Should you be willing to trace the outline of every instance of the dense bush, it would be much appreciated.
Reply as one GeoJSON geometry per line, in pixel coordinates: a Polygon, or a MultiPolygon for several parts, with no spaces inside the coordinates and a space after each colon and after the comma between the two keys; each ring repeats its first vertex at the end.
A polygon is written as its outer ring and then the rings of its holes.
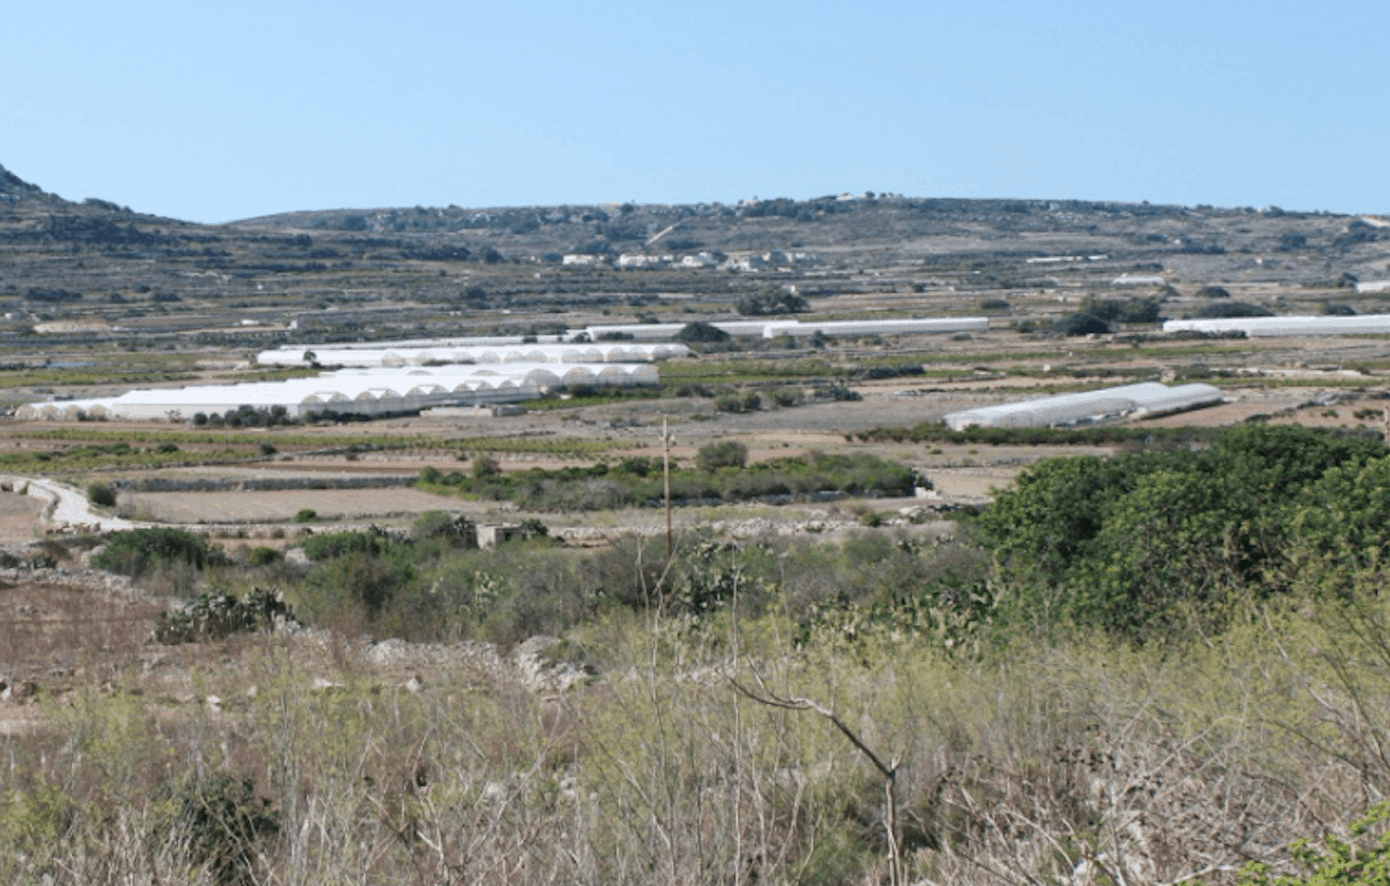
{"type": "Polygon", "coordinates": [[[1292,554],[1312,544],[1326,549],[1349,542],[1372,552],[1371,540],[1385,540],[1390,512],[1373,492],[1388,472],[1384,443],[1374,438],[1337,435],[1299,427],[1250,425],[1225,431],[1208,449],[1126,453],[1107,459],[1086,456],[1045,460],[1026,471],[978,519],[979,539],[1000,559],[1017,619],[1045,623],[1072,622],[1103,626],[1136,637],[1215,627],[1233,600],[1245,594],[1269,595],[1288,582],[1292,554]]]}
{"type": "Polygon", "coordinates": [[[312,561],[326,561],[356,552],[378,555],[386,549],[389,542],[383,533],[366,531],[345,531],[312,535],[303,542],[302,548],[306,556],[312,561]]]}
{"type": "Polygon", "coordinates": [[[701,321],[697,321],[685,325],[675,337],[677,341],[690,343],[719,342],[728,342],[732,337],[729,333],[709,323],[701,321]]]}
{"type": "Polygon", "coordinates": [[[746,316],[754,316],[777,315],[806,312],[810,310],[809,302],[801,295],[786,290],[779,290],[743,295],[736,301],[736,308],[739,313],[746,316]]]}
{"type": "Polygon", "coordinates": [[[1095,335],[1106,334],[1111,331],[1111,326],[1107,321],[1089,312],[1081,311],[1068,316],[1057,321],[1053,324],[1053,331],[1060,335],[1073,336],[1095,335]]]}
{"type": "Polygon", "coordinates": [[[156,569],[172,567],[188,567],[197,570],[226,563],[226,558],[222,550],[193,533],[171,528],[148,528],[119,531],[111,534],[104,548],[92,557],[93,566],[136,578],[144,576],[156,569]]]}
{"type": "Polygon", "coordinates": [[[1243,302],[1227,302],[1217,301],[1203,305],[1193,312],[1193,317],[1200,319],[1211,319],[1273,316],[1273,312],[1261,306],[1243,302]]]}
{"type": "Polygon", "coordinates": [[[259,881],[256,875],[259,861],[280,830],[280,816],[270,801],[256,793],[254,779],[216,771],[204,777],[192,772],[168,789],[168,816],[161,824],[169,841],[182,847],[192,868],[205,870],[215,886],[251,886],[259,881]]]}
{"type": "Polygon", "coordinates": [[[714,398],[714,406],[719,411],[739,414],[756,411],[761,408],[761,397],[757,392],[751,391],[722,393],[714,398]]]}
{"type": "Polygon", "coordinates": [[[89,485],[87,489],[87,496],[92,505],[100,507],[115,507],[117,500],[117,494],[115,488],[109,483],[98,481],[89,485]]]}
{"type": "Polygon", "coordinates": [[[225,593],[205,594],[183,608],[161,613],[154,634],[156,642],[167,644],[189,643],[224,638],[234,633],[254,631],[273,627],[277,621],[295,622],[291,608],[285,604],[281,595],[275,591],[257,588],[240,599],[225,593]]]}
{"type": "Polygon", "coordinates": [[[729,467],[742,468],[747,465],[748,451],[747,445],[735,440],[722,440],[705,444],[697,450],[696,463],[702,470],[711,471],[729,467]]]}

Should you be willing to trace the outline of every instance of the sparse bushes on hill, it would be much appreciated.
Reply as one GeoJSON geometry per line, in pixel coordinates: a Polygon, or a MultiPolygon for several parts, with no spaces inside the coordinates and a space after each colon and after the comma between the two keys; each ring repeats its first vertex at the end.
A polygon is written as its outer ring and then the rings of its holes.
{"type": "Polygon", "coordinates": [[[717,395],[714,399],[714,407],[721,412],[740,413],[753,412],[761,408],[761,397],[756,391],[744,391],[740,392],[731,392],[717,395]]]}

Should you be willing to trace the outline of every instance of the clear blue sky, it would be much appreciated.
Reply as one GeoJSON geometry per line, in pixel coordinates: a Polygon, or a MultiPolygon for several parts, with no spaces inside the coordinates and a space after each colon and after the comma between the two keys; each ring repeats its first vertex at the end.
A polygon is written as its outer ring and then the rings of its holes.
{"type": "Polygon", "coordinates": [[[1094,199],[1390,213],[1390,105],[1385,47],[1390,38],[1390,4],[1382,0],[1148,0],[975,0],[713,0],[709,2],[376,0],[193,2],[48,0],[7,5],[0,28],[0,166],[72,201],[97,196],[143,211],[207,223],[293,210],[456,204],[467,207],[610,202],[675,203],[875,191],[918,196],[1094,199]]]}

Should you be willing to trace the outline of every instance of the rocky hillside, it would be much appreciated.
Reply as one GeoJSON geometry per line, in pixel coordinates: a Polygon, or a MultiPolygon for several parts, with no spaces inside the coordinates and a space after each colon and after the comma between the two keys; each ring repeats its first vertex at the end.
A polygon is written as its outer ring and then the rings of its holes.
{"type": "Polygon", "coordinates": [[[48,194],[37,186],[27,182],[10,172],[4,167],[0,165],[0,203],[9,204],[36,202],[40,201],[55,204],[63,202],[58,198],[48,194]]]}
{"type": "Polygon", "coordinates": [[[1166,316],[1181,316],[1212,295],[1279,313],[1325,310],[1383,312],[1381,292],[1356,292],[1355,283],[1390,279],[1390,227],[1384,219],[1251,208],[1192,207],[1066,200],[960,200],[869,194],[680,205],[614,205],[468,209],[456,206],[305,211],[211,227],[145,215],[103,200],[66,201],[5,171],[0,177],[0,351],[32,349],[29,333],[64,328],[63,320],[105,321],[115,337],[132,336],[141,347],[203,345],[257,348],[283,343],[489,333],[538,334],[591,323],[713,318],[794,290],[821,319],[995,311],[1022,328],[1049,328],[1064,303],[1135,295],[1161,301],[1166,316]]]}

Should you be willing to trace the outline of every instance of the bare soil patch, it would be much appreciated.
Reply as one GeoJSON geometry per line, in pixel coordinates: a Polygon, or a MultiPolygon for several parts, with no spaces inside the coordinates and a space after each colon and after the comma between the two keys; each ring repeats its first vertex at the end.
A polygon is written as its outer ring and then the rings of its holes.
{"type": "Polygon", "coordinates": [[[458,499],[446,498],[411,488],[318,490],[317,489],[232,492],[135,493],[124,497],[122,506],[128,506],[141,516],[160,522],[183,524],[225,523],[234,524],[280,522],[291,521],[299,511],[307,509],[328,520],[361,520],[416,514],[431,510],[463,510],[458,499]]]}
{"type": "Polygon", "coordinates": [[[29,496],[9,493],[0,493],[0,544],[23,542],[32,540],[41,533],[41,516],[43,508],[42,502],[29,496]]]}

